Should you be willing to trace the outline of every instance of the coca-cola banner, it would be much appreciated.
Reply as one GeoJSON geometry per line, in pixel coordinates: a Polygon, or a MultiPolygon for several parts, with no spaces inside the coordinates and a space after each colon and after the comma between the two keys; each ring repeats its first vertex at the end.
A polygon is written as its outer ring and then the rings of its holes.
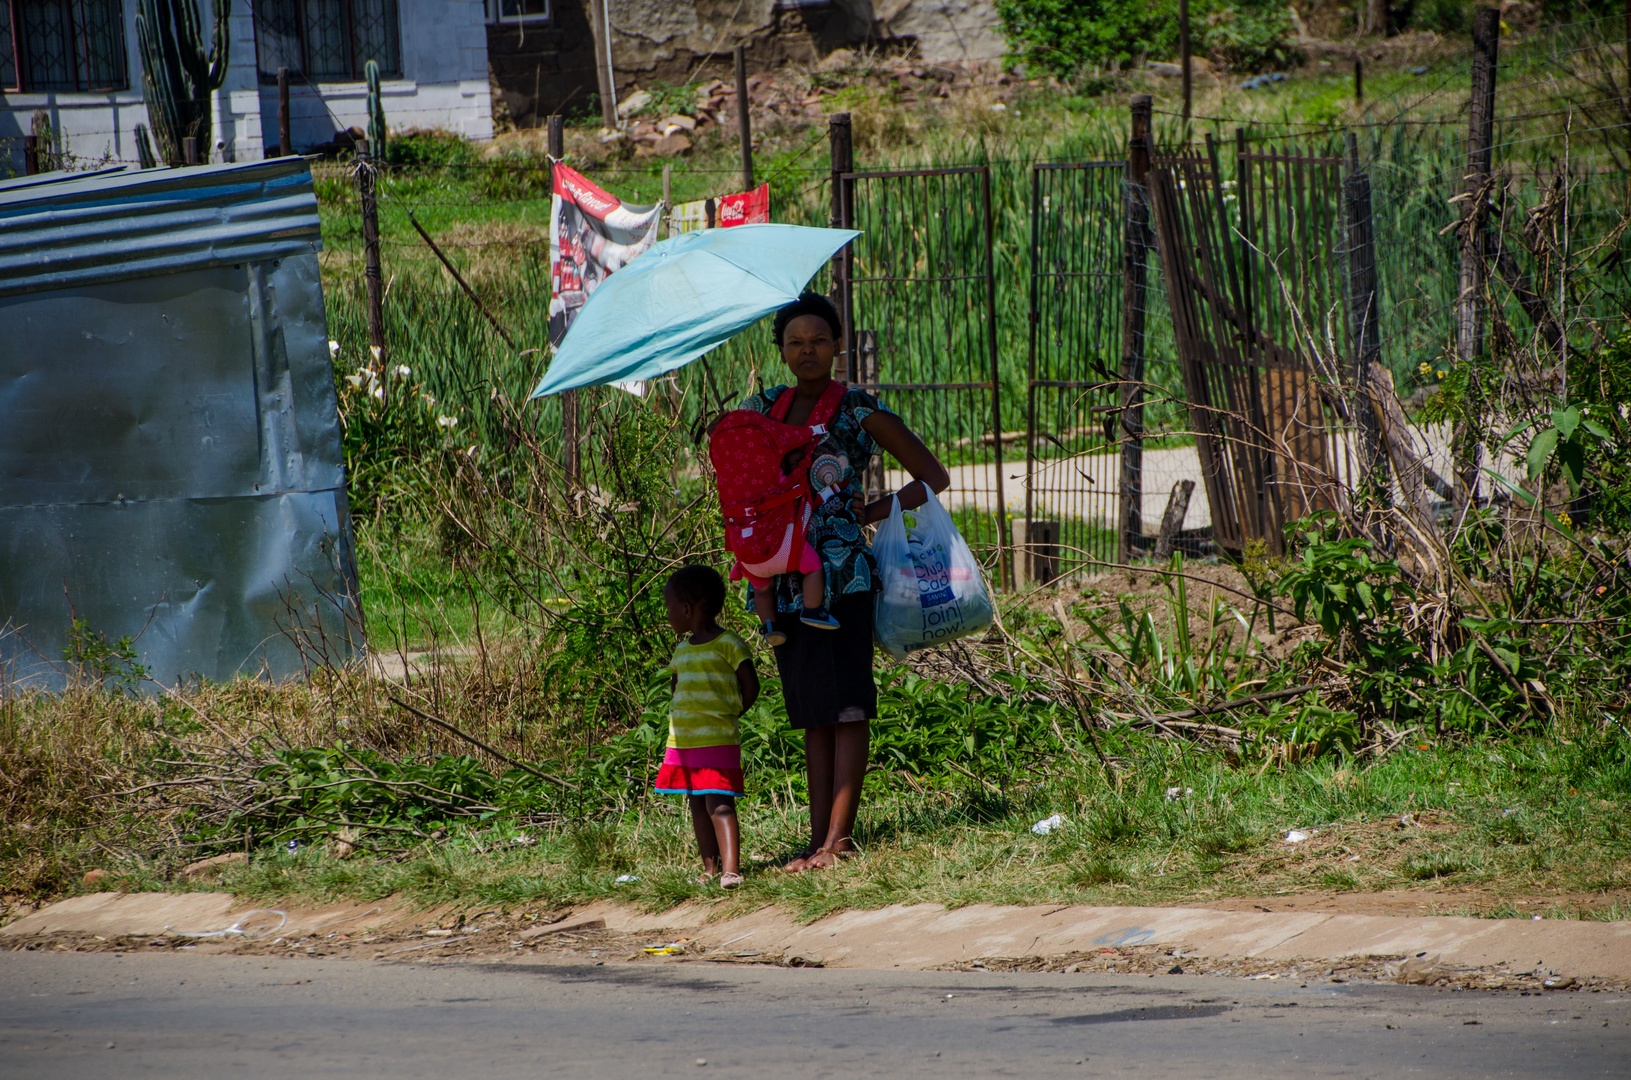
{"type": "Polygon", "coordinates": [[[557,163],[553,171],[551,254],[552,294],[549,312],[550,343],[558,346],[575,316],[601,281],[631,260],[655,242],[662,206],[629,206],[567,166],[557,163]]]}
{"type": "Polygon", "coordinates": [[[673,208],[669,218],[671,235],[706,228],[765,223],[769,223],[770,190],[767,182],[751,191],[681,204],[673,208]]]}

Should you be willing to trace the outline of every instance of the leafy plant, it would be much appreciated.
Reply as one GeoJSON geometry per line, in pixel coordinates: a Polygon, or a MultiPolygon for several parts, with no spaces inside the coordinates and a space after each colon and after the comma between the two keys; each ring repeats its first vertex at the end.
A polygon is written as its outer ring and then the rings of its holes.
{"type": "MultiPolygon", "coordinates": [[[[1139,3],[1134,0],[998,0],[997,11],[1015,56],[1029,67],[1079,81],[1082,87],[1094,86],[1093,69],[1119,68],[1146,56],[1162,59],[1176,54],[1179,26],[1176,0],[1139,3]]],[[[1262,0],[1197,0],[1190,4],[1192,46],[1230,70],[1253,71],[1291,66],[1301,61],[1291,38],[1295,26],[1285,6],[1262,0]]]]}
{"type": "Polygon", "coordinates": [[[94,630],[83,620],[75,617],[71,619],[67,645],[63,649],[64,660],[72,667],[79,680],[94,689],[111,688],[115,690],[129,691],[149,677],[149,670],[138,662],[139,657],[132,638],[127,635],[109,643],[104,632],[94,630]]]}
{"type": "Polygon", "coordinates": [[[1295,25],[1287,5],[1249,0],[1232,5],[1221,5],[1206,16],[1206,26],[1202,36],[1204,47],[1215,62],[1231,71],[1254,73],[1266,70],[1279,70],[1301,64],[1303,54],[1294,44],[1295,25]]]}
{"type": "Polygon", "coordinates": [[[696,86],[671,84],[655,79],[651,84],[643,88],[649,96],[646,102],[636,111],[636,115],[662,117],[678,113],[689,114],[696,109],[698,94],[696,86]]]}

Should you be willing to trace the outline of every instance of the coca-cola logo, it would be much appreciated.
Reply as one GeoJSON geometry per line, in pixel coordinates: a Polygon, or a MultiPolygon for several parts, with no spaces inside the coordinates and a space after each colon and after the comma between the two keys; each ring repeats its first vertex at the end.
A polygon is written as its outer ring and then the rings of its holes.
{"type": "Polygon", "coordinates": [[[720,211],[720,220],[722,225],[740,224],[746,215],[742,200],[728,199],[723,201],[720,211]]]}
{"type": "Polygon", "coordinates": [[[617,199],[606,195],[585,182],[581,184],[571,176],[561,176],[561,185],[574,202],[602,218],[621,205],[617,199]]]}

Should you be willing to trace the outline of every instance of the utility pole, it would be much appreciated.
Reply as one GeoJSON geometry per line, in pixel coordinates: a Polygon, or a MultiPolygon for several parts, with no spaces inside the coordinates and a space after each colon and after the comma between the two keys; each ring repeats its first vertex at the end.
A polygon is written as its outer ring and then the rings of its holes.
{"type": "Polygon", "coordinates": [[[1469,369],[1484,347],[1484,296],[1487,277],[1486,252],[1487,190],[1492,168],[1494,110],[1500,17],[1498,8],[1483,7],[1475,13],[1465,180],[1462,190],[1461,262],[1456,313],[1458,363],[1469,368],[1465,406],[1468,414],[1456,423],[1452,438],[1455,501],[1458,511],[1477,499],[1482,437],[1482,389],[1476,372],[1469,369]]]}
{"type": "Polygon", "coordinates": [[[1192,59],[1188,0],[1179,0],[1179,37],[1182,84],[1182,117],[1187,122],[1192,116],[1192,59]]]}
{"type": "MultiPolygon", "coordinates": [[[[581,475],[581,443],[579,409],[579,391],[569,390],[561,393],[563,453],[563,468],[569,483],[577,483],[581,475]]],[[[546,123],[546,152],[550,161],[551,177],[553,182],[553,171],[564,156],[564,119],[560,114],[548,116],[546,123]]]]}
{"type": "Polygon", "coordinates": [[[1149,162],[1149,136],[1153,104],[1150,95],[1136,95],[1132,100],[1125,216],[1122,315],[1122,347],[1119,394],[1119,439],[1121,446],[1120,501],[1120,527],[1118,531],[1118,561],[1126,565],[1134,557],[1134,537],[1142,535],[1142,458],[1148,237],[1150,216],[1146,185],[1149,162]]]}
{"type": "Polygon", "coordinates": [[[750,191],[755,187],[751,135],[750,103],[747,83],[746,54],[745,45],[738,44],[734,50],[734,60],[740,151],[744,190],[750,191]]]}
{"type": "Polygon", "coordinates": [[[1349,409],[1359,436],[1362,477],[1361,489],[1371,495],[1374,510],[1386,503],[1391,486],[1374,399],[1371,371],[1381,366],[1380,307],[1376,270],[1371,188],[1368,173],[1360,169],[1357,135],[1348,133],[1348,172],[1343,186],[1348,255],[1347,277],[1350,344],[1354,351],[1352,373],[1354,392],[1349,409]]]}
{"type": "Polygon", "coordinates": [[[603,126],[610,130],[616,130],[618,125],[615,79],[613,67],[609,0],[590,0],[589,9],[592,37],[595,48],[598,88],[603,126]]]}
{"type": "MultiPolygon", "coordinates": [[[[850,228],[852,210],[849,197],[851,181],[845,179],[844,174],[853,171],[853,153],[851,113],[839,113],[832,116],[829,123],[829,136],[831,167],[831,214],[830,223],[833,228],[850,228]]],[[[840,346],[845,361],[846,381],[853,383],[857,380],[857,357],[850,345],[853,314],[850,304],[849,275],[849,245],[844,245],[831,260],[832,298],[841,315],[843,336],[840,346]]]]}
{"type": "Polygon", "coordinates": [[[381,385],[390,393],[383,321],[383,284],[381,268],[374,168],[367,142],[358,141],[356,153],[356,177],[361,208],[365,283],[368,313],[369,344],[372,357],[380,366],[381,385]]]}

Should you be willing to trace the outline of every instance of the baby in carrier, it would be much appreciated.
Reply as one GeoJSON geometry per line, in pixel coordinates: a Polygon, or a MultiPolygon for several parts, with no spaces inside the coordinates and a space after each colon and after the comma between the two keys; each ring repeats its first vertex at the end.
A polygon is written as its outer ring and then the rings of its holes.
{"type": "Polygon", "coordinates": [[[788,637],[775,626],[775,599],[770,579],[780,574],[802,573],[802,624],[822,629],[837,629],[840,625],[825,608],[825,575],[818,555],[806,537],[814,501],[837,497],[837,491],[812,492],[809,479],[810,456],[845,389],[834,381],[812,411],[808,428],[782,423],[794,396],[792,388],[783,392],[773,405],[770,417],[750,410],[729,411],[717,424],[710,439],[710,453],[715,469],[726,531],[726,546],[739,561],[731,574],[732,581],[745,576],[753,586],[755,610],[766,642],[774,647],[785,643],[788,637]]]}

